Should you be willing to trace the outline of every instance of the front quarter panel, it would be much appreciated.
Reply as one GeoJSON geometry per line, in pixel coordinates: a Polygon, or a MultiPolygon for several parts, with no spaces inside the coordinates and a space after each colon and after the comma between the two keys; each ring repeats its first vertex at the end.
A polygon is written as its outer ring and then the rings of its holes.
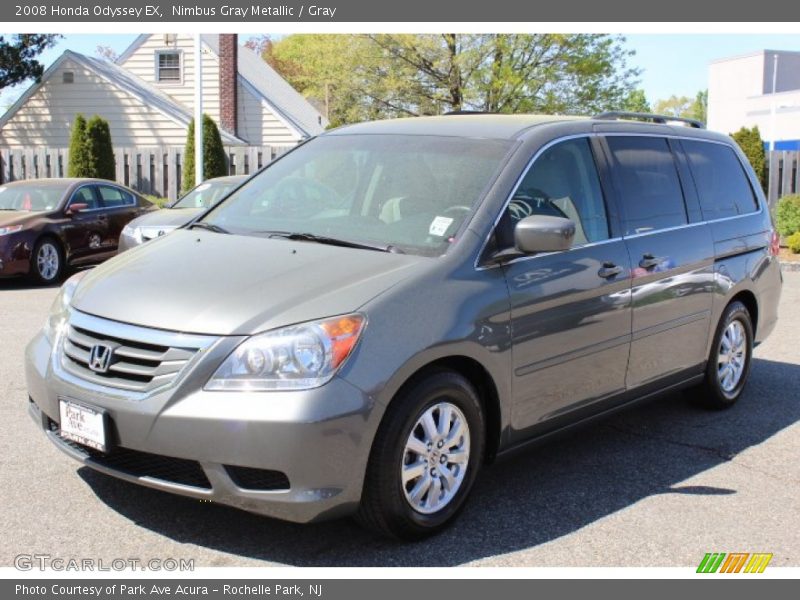
{"type": "MultiPolygon", "coordinates": [[[[370,302],[362,310],[369,320],[363,336],[341,373],[342,377],[374,399],[377,415],[376,429],[382,415],[401,387],[417,372],[438,360],[455,357],[466,357],[482,365],[493,381],[501,404],[510,396],[510,356],[509,309],[507,287],[500,268],[476,271],[471,265],[454,265],[444,262],[411,278],[370,302]]],[[[501,409],[501,432],[507,427],[506,416],[501,409]]]]}

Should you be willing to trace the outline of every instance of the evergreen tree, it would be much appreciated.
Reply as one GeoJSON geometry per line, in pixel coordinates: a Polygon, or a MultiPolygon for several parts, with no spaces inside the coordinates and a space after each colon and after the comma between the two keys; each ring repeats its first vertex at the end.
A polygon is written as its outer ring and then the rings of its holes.
{"type": "Polygon", "coordinates": [[[763,142],[758,127],[756,125],[751,129],[744,127],[730,136],[737,142],[748,159],[764,189],[766,189],[766,155],[763,142]]]}
{"type": "Polygon", "coordinates": [[[85,145],[92,177],[115,180],[115,161],[109,125],[108,121],[95,114],[86,124],[85,145]]]}
{"type": "Polygon", "coordinates": [[[86,134],[87,122],[81,113],[76,115],[71,131],[67,173],[68,177],[91,177],[91,169],[86,141],[86,134]]]}
{"type": "MultiPolygon", "coordinates": [[[[210,116],[203,114],[203,174],[204,180],[227,175],[228,173],[227,159],[218,127],[210,116]]],[[[194,120],[192,120],[188,128],[183,160],[182,191],[186,192],[195,186],[195,155],[194,132],[194,120]]]]}

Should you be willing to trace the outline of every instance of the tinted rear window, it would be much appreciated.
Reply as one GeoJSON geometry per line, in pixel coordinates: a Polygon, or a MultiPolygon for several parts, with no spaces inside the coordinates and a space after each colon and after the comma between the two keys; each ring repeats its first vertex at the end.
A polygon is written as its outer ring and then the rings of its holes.
{"type": "Polygon", "coordinates": [[[687,218],[683,195],[673,156],[666,139],[654,137],[639,137],[611,136],[607,139],[612,156],[612,165],[622,206],[624,221],[623,228],[625,236],[679,226],[687,223],[687,218]]]}
{"type": "Polygon", "coordinates": [[[733,149],[721,144],[697,141],[682,141],[697,188],[704,220],[711,220],[755,212],[758,208],[757,202],[743,167],[733,149]]]}

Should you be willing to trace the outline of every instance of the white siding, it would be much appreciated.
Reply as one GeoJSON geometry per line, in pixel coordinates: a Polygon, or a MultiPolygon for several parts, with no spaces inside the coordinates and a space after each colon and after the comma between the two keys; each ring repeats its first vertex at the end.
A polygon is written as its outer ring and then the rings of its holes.
{"type": "MultiPolygon", "coordinates": [[[[193,113],[194,99],[194,36],[186,34],[177,34],[175,44],[170,46],[164,43],[164,34],[153,34],[120,65],[148,83],[157,87],[193,113]],[[183,80],[181,84],[160,84],[156,82],[156,51],[169,49],[179,50],[182,54],[183,80]]],[[[274,114],[260,98],[255,96],[240,81],[238,85],[238,136],[253,145],[285,144],[295,143],[302,138],[274,114]]],[[[219,124],[219,62],[217,56],[205,45],[203,51],[203,110],[219,124]]]]}
{"type": "MultiPolygon", "coordinates": [[[[163,34],[153,34],[121,64],[119,65],[170,96],[193,114],[195,73],[194,54],[194,36],[187,34],[177,34],[175,45],[165,44],[163,34]],[[166,84],[156,82],[156,53],[160,50],[179,50],[182,55],[182,82],[166,84]]],[[[203,52],[203,110],[218,123],[219,119],[219,63],[216,56],[204,45],[203,52]]]]}
{"type": "MultiPolygon", "coordinates": [[[[763,140],[768,141],[774,136],[776,142],[800,140],[800,89],[788,89],[800,85],[800,80],[796,73],[779,71],[776,94],[771,94],[773,65],[772,52],[762,51],[754,54],[715,61],[710,65],[708,95],[708,129],[730,134],[742,127],[758,126],[763,140]],[[775,107],[775,120],[771,117],[773,103],[775,107]]],[[[780,60],[791,66],[800,62],[800,53],[780,53],[780,60]]]]}
{"type": "Polygon", "coordinates": [[[119,146],[184,145],[186,132],[185,128],[156,110],[145,105],[137,98],[118,88],[72,60],[66,58],[53,74],[20,108],[0,131],[0,147],[65,147],[69,145],[70,128],[77,113],[82,113],[87,119],[96,113],[109,121],[113,144],[119,146]],[[75,83],[63,84],[63,71],[73,71],[75,83]]]}
{"type": "Polygon", "coordinates": [[[259,145],[292,144],[298,142],[301,138],[294,130],[287,127],[284,122],[274,115],[259,96],[257,97],[245,86],[239,81],[237,95],[238,101],[238,135],[252,144],[259,145]]]}

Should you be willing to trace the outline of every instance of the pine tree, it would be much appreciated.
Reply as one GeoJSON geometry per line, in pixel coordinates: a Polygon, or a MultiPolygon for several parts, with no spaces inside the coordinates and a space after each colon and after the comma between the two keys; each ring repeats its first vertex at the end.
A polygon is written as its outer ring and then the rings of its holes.
{"type": "MultiPolygon", "coordinates": [[[[203,114],[203,175],[205,179],[223,176],[228,174],[227,159],[218,127],[210,116],[203,114]]],[[[183,161],[182,191],[186,192],[195,186],[195,170],[194,119],[189,123],[183,161]]]]}
{"type": "Polygon", "coordinates": [[[87,123],[83,115],[78,113],[75,118],[71,131],[68,164],[67,173],[68,177],[92,177],[91,169],[86,141],[86,133],[87,123]]]}
{"type": "Polygon", "coordinates": [[[85,142],[92,177],[114,180],[116,176],[114,154],[108,121],[95,114],[87,123],[85,142]]]}

